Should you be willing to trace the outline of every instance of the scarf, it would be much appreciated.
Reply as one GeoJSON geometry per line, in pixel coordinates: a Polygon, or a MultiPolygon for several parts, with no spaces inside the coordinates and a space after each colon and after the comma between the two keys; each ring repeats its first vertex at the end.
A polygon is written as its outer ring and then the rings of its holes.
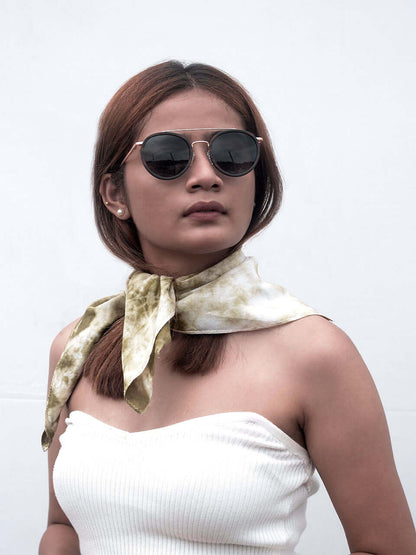
{"type": "Polygon", "coordinates": [[[46,405],[45,426],[41,441],[44,452],[48,449],[53,439],[61,412],[82,373],[83,364],[94,345],[109,326],[124,315],[124,323],[122,343],[122,360],[125,400],[137,413],[144,413],[151,399],[155,360],[164,345],[171,341],[171,330],[188,334],[220,334],[261,329],[283,324],[314,314],[322,315],[293,296],[285,288],[260,280],[255,259],[244,255],[242,251],[238,250],[215,265],[199,273],[176,278],[136,271],[129,275],[125,291],[118,294],[100,299],[89,305],[84,314],[73,330],[53,374],[46,405]],[[171,328],[172,318],[175,325],[171,328]]]}

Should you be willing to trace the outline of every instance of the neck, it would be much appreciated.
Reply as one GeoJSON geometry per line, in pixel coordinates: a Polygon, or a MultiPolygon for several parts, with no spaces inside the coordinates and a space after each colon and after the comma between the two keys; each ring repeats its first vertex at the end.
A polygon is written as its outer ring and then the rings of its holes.
{"type": "Polygon", "coordinates": [[[230,249],[209,253],[198,254],[176,253],[143,252],[146,261],[154,267],[153,273],[160,275],[165,275],[175,278],[191,274],[198,273],[216,264],[228,256],[230,249]]]}

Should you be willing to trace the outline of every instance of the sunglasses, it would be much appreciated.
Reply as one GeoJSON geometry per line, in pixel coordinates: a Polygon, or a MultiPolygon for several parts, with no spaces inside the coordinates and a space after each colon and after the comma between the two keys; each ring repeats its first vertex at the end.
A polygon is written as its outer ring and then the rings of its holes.
{"type": "Polygon", "coordinates": [[[260,155],[260,144],[263,139],[245,130],[231,129],[220,130],[211,137],[210,141],[200,140],[191,142],[185,137],[175,131],[214,131],[218,129],[206,128],[197,129],[180,129],[155,133],[134,144],[121,163],[122,166],[136,147],[141,147],[140,152],[143,165],[150,174],[159,179],[166,180],[174,179],[182,175],[191,166],[194,156],[193,146],[197,143],[204,143],[208,146],[207,155],[212,165],[222,174],[233,177],[240,177],[252,171],[257,165],[260,155]]]}

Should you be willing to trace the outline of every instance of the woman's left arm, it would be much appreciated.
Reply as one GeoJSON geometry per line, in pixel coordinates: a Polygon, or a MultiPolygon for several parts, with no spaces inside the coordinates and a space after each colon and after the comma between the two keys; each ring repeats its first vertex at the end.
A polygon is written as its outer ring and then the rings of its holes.
{"type": "Polygon", "coordinates": [[[334,324],[321,320],[308,337],[307,361],[302,365],[305,373],[302,377],[308,385],[303,401],[304,411],[304,432],[308,451],[323,481],[344,528],[351,552],[379,555],[416,555],[416,535],[409,508],[395,466],[386,419],[375,385],[363,360],[348,336],[334,324]]]}

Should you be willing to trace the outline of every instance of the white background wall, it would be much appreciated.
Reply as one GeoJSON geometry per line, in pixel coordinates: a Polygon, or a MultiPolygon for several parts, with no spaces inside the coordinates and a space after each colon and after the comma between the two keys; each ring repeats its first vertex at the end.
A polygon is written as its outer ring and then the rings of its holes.
{"type": "MultiPolygon", "coordinates": [[[[284,285],[298,297],[328,315],[351,336],[369,366],[386,409],[397,465],[412,511],[416,515],[415,441],[416,418],[415,361],[416,189],[415,185],[416,99],[416,3],[411,0],[324,0],[306,1],[260,0],[182,0],[153,2],[96,0],[65,2],[61,0],[2,0],[0,6],[1,132],[0,136],[1,184],[2,291],[0,405],[1,439],[0,553],[35,554],[47,517],[47,456],[40,447],[50,342],[61,328],[81,314],[90,301],[122,290],[130,268],[113,258],[100,243],[94,228],[90,195],[90,170],[97,120],[107,101],[125,80],[147,66],[170,58],[214,64],[235,76],[249,89],[268,123],[286,185],[283,207],[274,224],[246,247],[246,253],[257,255],[264,278],[284,285]]],[[[308,506],[309,527],[302,540],[300,552],[310,555],[342,555],[348,552],[341,527],[323,488],[308,506]]]]}

